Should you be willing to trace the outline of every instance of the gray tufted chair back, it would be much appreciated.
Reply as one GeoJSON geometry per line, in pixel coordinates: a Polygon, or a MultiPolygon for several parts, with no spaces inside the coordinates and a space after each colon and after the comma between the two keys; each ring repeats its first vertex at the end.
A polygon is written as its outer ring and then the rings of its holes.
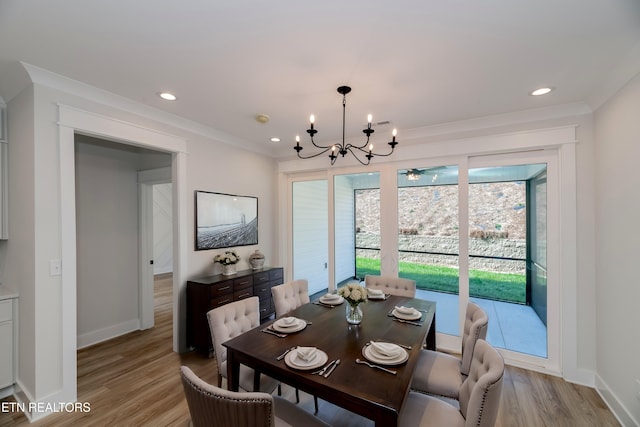
{"type": "Polygon", "coordinates": [[[386,294],[415,298],[416,292],[416,284],[415,280],[387,276],[367,275],[365,277],[365,287],[369,288],[382,290],[386,294]]]}
{"type": "Polygon", "coordinates": [[[464,376],[468,375],[470,369],[475,343],[480,339],[485,340],[486,338],[488,327],[488,317],[485,311],[473,302],[469,302],[467,305],[463,332],[461,353],[462,355],[462,359],[460,371],[464,376]]]}
{"type": "Polygon", "coordinates": [[[271,288],[275,309],[276,317],[280,317],[304,304],[309,303],[310,299],[308,291],[308,282],[305,278],[292,281],[271,288]]]}
{"type": "Polygon", "coordinates": [[[466,427],[494,427],[500,405],[505,367],[503,359],[499,352],[484,340],[477,340],[473,354],[469,375],[463,383],[459,393],[459,399],[460,411],[464,417],[466,427]]]}

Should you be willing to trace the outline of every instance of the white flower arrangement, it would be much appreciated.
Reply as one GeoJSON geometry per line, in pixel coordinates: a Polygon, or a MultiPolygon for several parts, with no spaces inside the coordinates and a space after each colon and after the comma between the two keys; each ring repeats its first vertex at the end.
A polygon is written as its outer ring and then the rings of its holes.
{"type": "Polygon", "coordinates": [[[356,283],[350,283],[341,288],[338,289],[338,294],[344,298],[351,306],[356,306],[361,303],[367,301],[367,293],[366,289],[362,286],[356,283]]]}
{"type": "Polygon", "coordinates": [[[229,250],[224,252],[224,254],[219,254],[214,257],[213,262],[215,263],[219,263],[223,265],[232,265],[238,263],[241,259],[239,255],[233,250],[229,250]]]}

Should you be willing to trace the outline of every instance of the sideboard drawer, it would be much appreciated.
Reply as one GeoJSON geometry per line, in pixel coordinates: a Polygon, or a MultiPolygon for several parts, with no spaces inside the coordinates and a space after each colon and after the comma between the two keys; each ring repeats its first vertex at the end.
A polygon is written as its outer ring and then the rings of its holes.
{"type": "Polygon", "coordinates": [[[269,279],[273,281],[275,280],[279,281],[278,284],[282,284],[283,274],[283,269],[279,268],[275,268],[277,269],[270,270],[269,273],[269,279]]]}
{"type": "Polygon", "coordinates": [[[209,309],[213,309],[226,304],[233,302],[234,298],[234,294],[227,294],[229,295],[224,295],[217,298],[213,298],[210,302],[209,309]]]}
{"type": "Polygon", "coordinates": [[[234,292],[234,301],[244,299],[253,296],[253,288],[247,288],[249,289],[245,289],[234,292]]]}
{"type": "Polygon", "coordinates": [[[255,285],[259,285],[265,283],[269,281],[269,272],[259,272],[261,273],[256,273],[254,276],[255,285]]]}
{"type": "Polygon", "coordinates": [[[249,288],[253,286],[253,277],[251,276],[245,276],[243,277],[234,279],[233,282],[234,292],[243,289],[249,288]]]}
{"type": "Polygon", "coordinates": [[[210,296],[212,299],[227,295],[233,294],[233,281],[229,280],[215,285],[209,288],[210,296]]]}
{"type": "Polygon", "coordinates": [[[266,299],[262,300],[261,298],[260,303],[260,318],[263,318],[268,316],[272,313],[273,313],[272,303],[271,299],[266,299]]]}
{"type": "Polygon", "coordinates": [[[262,300],[267,299],[271,297],[271,285],[270,283],[266,283],[264,284],[258,285],[254,287],[254,294],[260,298],[260,300],[262,300]]]}

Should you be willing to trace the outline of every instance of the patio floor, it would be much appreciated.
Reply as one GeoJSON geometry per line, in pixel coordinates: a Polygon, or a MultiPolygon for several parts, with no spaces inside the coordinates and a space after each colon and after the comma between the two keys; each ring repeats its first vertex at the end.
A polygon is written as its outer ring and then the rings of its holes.
{"type": "MultiPolygon", "coordinates": [[[[487,312],[489,319],[489,326],[487,336],[487,341],[496,347],[541,357],[547,357],[547,333],[545,325],[530,306],[490,300],[472,297],[471,301],[477,304],[487,312]]],[[[416,297],[436,302],[436,323],[438,332],[446,334],[459,335],[458,318],[458,295],[447,294],[438,292],[428,291],[417,289],[416,297]]]]}

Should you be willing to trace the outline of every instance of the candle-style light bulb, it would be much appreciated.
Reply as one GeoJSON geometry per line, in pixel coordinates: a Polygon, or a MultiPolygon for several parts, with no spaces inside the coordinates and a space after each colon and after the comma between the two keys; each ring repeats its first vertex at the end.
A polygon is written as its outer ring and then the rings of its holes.
{"type": "Polygon", "coordinates": [[[333,147],[332,145],[332,151],[335,152],[336,148],[335,144],[333,147]]]}
{"type": "Polygon", "coordinates": [[[369,113],[367,117],[367,121],[370,125],[372,121],[372,115],[370,114],[369,113]]]}
{"type": "Polygon", "coordinates": [[[369,147],[369,153],[371,153],[373,148],[373,144],[370,144],[369,147]]]}
{"type": "Polygon", "coordinates": [[[397,129],[394,128],[392,132],[393,139],[391,140],[394,142],[395,142],[397,133],[397,129]]]}
{"type": "Polygon", "coordinates": [[[315,116],[313,115],[314,114],[310,115],[310,128],[313,129],[314,129],[315,116]]]}
{"type": "Polygon", "coordinates": [[[298,136],[297,134],[295,138],[297,143],[299,143],[300,139],[299,135],[298,136]]]}

